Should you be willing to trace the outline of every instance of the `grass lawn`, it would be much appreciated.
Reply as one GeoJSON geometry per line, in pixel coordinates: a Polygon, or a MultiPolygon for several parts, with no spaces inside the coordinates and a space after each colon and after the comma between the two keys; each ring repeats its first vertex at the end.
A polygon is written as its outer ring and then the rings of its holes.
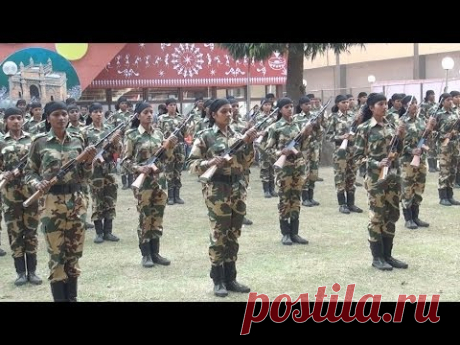
{"type": "MultiPolygon", "coordinates": [[[[371,256],[367,238],[367,203],[365,189],[357,187],[356,204],[366,211],[361,214],[346,215],[339,213],[333,182],[333,168],[320,168],[320,175],[326,181],[316,183],[315,198],[322,205],[311,208],[302,207],[299,234],[311,242],[307,245],[282,246],[277,211],[278,198],[264,199],[258,170],[255,166],[252,171],[247,203],[247,215],[255,224],[243,228],[237,265],[239,281],[251,287],[252,291],[267,294],[271,300],[281,293],[289,293],[294,300],[302,293],[308,293],[312,299],[319,286],[327,286],[326,293],[331,295],[333,283],[339,283],[343,289],[338,293],[343,300],[347,284],[356,284],[354,296],[355,301],[365,294],[382,294],[382,301],[396,301],[399,294],[427,294],[429,299],[434,294],[441,294],[440,301],[460,301],[460,293],[457,286],[460,271],[458,246],[460,229],[459,216],[460,207],[443,207],[438,204],[437,175],[430,172],[419,218],[431,223],[430,227],[417,230],[405,230],[402,214],[397,226],[393,255],[409,264],[409,269],[383,272],[371,267],[371,256]]],[[[93,244],[94,230],[87,230],[83,258],[79,261],[83,271],[79,281],[79,301],[169,301],[174,302],[197,301],[247,301],[247,294],[232,293],[226,298],[215,297],[212,291],[213,285],[209,276],[208,239],[209,225],[199,183],[194,175],[184,172],[181,196],[185,201],[184,205],[166,206],[164,223],[164,232],[159,253],[173,261],[170,266],[158,266],[148,269],[141,266],[141,259],[136,230],[138,218],[131,190],[119,190],[117,217],[114,223],[114,233],[122,239],[116,243],[93,244]]],[[[6,226],[2,224],[2,248],[9,253],[0,259],[0,301],[52,301],[50,288],[46,280],[48,272],[48,256],[43,236],[39,232],[38,274],[46,281],[40,286],[27,285],[18,288],[13,284],[16,274],[7,241],[6,226]]],[[[453,191],[460,200],[459,188],[453,191]]]]}

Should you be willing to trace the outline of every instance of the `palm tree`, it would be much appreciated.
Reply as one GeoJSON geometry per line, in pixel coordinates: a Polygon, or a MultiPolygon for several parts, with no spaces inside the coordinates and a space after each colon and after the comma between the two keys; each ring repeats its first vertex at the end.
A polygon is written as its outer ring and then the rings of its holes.
{"type": "Polygon", "coordinates": [[[218,43],[219,46],[227,50],[230,55],[235,59],[240,59],[246,56],[258,60],[265,60],[271,56],[276,51],[283,55],[287,54],[287,68],[286,91],[289,96],[296,104],[300,97],[305,94],[305,88],[303,85],[303,67],[304,57],[314,59],[319,54],[324,55],[330,48],[337,54],[345,51],[348,52],[351,46],[358,45],[365,48],[365,44],[347,43],[259,43],[218,43]]]}

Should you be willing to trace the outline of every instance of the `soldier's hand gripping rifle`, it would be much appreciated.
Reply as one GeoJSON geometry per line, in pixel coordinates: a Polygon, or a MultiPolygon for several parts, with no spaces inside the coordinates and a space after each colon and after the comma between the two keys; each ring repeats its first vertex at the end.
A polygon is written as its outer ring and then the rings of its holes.
{"type": "MultiPolygon", "coordinates": [[[[436,115],[440,107],[438,106],[437,110],[433,113],[435,114],[430,115],[426,128],[422,136],[417,145],[417,149],[428,151],[429,147],[425,145],[425,143],[428,138],[431,134],[436,123],[436,115]]],[[[420,151],[420,154],[414,154],[413,158],[410,164],[411,166],[415,167],[419,167],[421,158],[421,155],[423,151],[420,151]]],[[[420,109],[419,112],[420,114],[420,109]]]]}
{"type": "MultiPolygon", "coordinates": [[[[353,136],[356,134],[357,128],[362,121],[363,117],[363,114],[360,114],[354,121],[351,126],[349,131],[348,136],[353,136]]],[[[343,139],[339,149],[342,150],[346,150],[348,145],[349,140],[348,137],[345,139],[343,139]]]]}
{"type": "Polygon", "coordinates": [[[389,152],[387,156],[388,163],[386,166],[382,167],[379,175],[378,182],[380,182],[384,181],[387,177],[390,167],[393,163],[393,161],[396,156],[397,152],[396,153],[396,148],[400,139],[401,131],[400,133],[402,127],[399,127],[397,131],[393,136],[391,139],[389,152]]]}
{"type": "Polygon", "coordinates": [[[460,116],[452,125],[447,133],[448,133],[449,137],[446,137],[443,141],[441,145],[443,146],[447,146],[450,141],[450,138],[458,133],[459,128],[460,124],[460,116]]]}
{"type": "MultiPolygon", "coordinates": [[[[100,140],[93,146],[89,146],[81,153],[75,158],[70,160],[60,168],[60,170],[49,180],[48,189],[63,179],[67,173],[73,169],[77,164],[82,163],[87,161],[88,157],[87,158],[88,153],[87,149],[90,147],[99,148],[104,142],[108,138],[106,136],[100,140]]],[[[24,207],[27,207],[38,200],[45,193],[38,189],[33,195],[26,200],[23,204],[24,207]]]]}
{"type": "MultiPolygon", "coordinates": [[[[285,149],[291,150],[293,154],[297,154],[299,152],[295,148],[296,145],[299,144],[307,130],[310,126],[315,124],[321,119],[325,112],[332,99],[333,98],[329,98],[328,102],[324,105],[322,107],[316,114],[316,115],[307,121],[299,132],[294,139],[293,139],[286,145],[285,149]]],[[[282,154],[274,164],[274,167],[279,168],[283,168],[286,162],[287,156],[282,154]]]]}
{"type": "MultiPolygon", "coordinates": [[[[157,150],[153,156],[145,162],[142,166],[146,166],[152,169],[153,174],[154,174],[160,171],[156,165],[157,162],[162,156],[169,146],[170,138],[177,137],[180,132],[194,116],[194,115],[191,111],[187,118],[182,121],[179,125],[163,143],[161,147],[157,150]]],[[[132,189],[139,189],[145,181],[146,175],[147,174],[141,173],[131,185],[132,189]]]]}
{"type": "MultiPolygon", "coordinates": [[[[21,159],[11,172],[13,174],[13,178],[17,178],[22,172],[27,162],[28,155],[26,154],[21,159]]],[[[3,188],[8,181],[3,174],[2,177],[0,181],[0,189],[4,189],[3,188]]]]}
{"type": "MultiPolygon", "coordinates": [[[[250,137],[246,132],[243,137],[237,140],[233,145],[223,152],[220,156],[229,162],[232,158],[234,154],[246,144],[246,140],[250,137]]],[[[200,181],[204,183],[208,183],[218,168],[218,165],[213,165],[206,170],[199,178],[200,181]]],[[[277,107],[273,112],[262,121],[258,124],[250,128],[257,130],[269,119],[271,114],[275,113],[278,109],[277,107]]]]}
{"type": "MultiPolygon", "coordinates": [[[[137,114],[138,113],[134,113],[125,121],[116,126],[116,127],[100,140],[104,141],[109,138],[116,132],[119,130],[121,131],[136,118],[137,114]]],[[[94,159],[93,162],[97,160],[99,160],[102,164],[104,160],[103,158],[103,154],[110,144],[110,142],[106,142],[104,146],[99,150],[94,159]]]]}

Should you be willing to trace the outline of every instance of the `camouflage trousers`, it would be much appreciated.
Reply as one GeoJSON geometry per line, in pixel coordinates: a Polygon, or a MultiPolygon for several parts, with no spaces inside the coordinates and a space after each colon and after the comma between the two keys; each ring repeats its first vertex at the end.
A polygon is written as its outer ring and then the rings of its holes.
{"type": "Polygon", "coordinates": [[[345,191],[350,192],[355,192],[355,184],[357,171],[358,167],[354,163],[352,155],[349,150],[342,150],[337,147],[334,153],[333,158],[334,180],[337,193],[345,191]]]}
{"type": "Polygon", "coordinates": [[[297,160],[295,164],[287,164],[281,169],[277,169],[276,174],[276,184],[278,188],[279,204],[278,203],[279,218],[285,220],[294,219],[298,219],[300,214],[302,189],[304,185],[306,176],[305,171],[305,162],[303,158],[297,160]]]}
{"type": "Polygon", "coordinates": [[[413,205],[420,205],[423,199],[422,195],[423,195],[425,188],[427,169],[426,165],[425,160],[421,160],[419,167],[413,167],[410,165],[410,161],[405,162],[401,162],[402,174],[402,190],[401,203],[403,208],[406,209],[410,208],[413,205]]]}
{"type": "Polygon", "coordinates": [[[230,184],[218,182],[214,182],[205,185],[203,193],[208,211],[208,215],[210,222],[210,236],[209,257],[212,265],[218,266],[225,262],[229,262],[236,261],[239,248],[238,239],[241,235],[241,230],[244,217],[246,213],[246,187],[240,182],[230,184]]]}
{"type": "Polygon", "coordinates": [[[47,245],[47,249],[50,256],[49,263],[50,274],[48,278],[52,283],[65,280],[69,277],[79,277],[81,272],[78,261],[82,257],[85,235],[85,229],[82,215],[86,212],[87,204],[82,192],[75,192],[71,194],[64,194],[54,195],[50,193],[46,194],[40,201],[39,210],[41,217],[41,221],[44,226],[44,234],[47,245]]]}
{"type": "Polygon", "coordinates": [[[276,161],[273,157],[272,157],[263,149],[259,147],[257,151],[259,152],[259,160],[260,174],[260,178],[262,182],[267,182],[274,181],[275,177],[273,165],[276,161]]]}
{"type": "Polygon", "coordinates": [[[92,212],[91,221],[106,219],[114,219],[116,216],[116,211],[117,195],[118,185],[116,182],[116,177],[112,174],[108,174],[103,177],[90,179],[90,187],[92,202],[92,212]]]}
{"type": "Polygon", "coordinates": [[[139,242],[139,244],[147,243],[152,239],[161,237],[163,233],[163,220],[164,212],[167,201],[167,194],[161,189],[157,183],[152,181],[151,177],[147,177],[142,187],[138,190],[134,189],[134,196],[137,201],[137,210],[139,214],[139,219],[137,231],[139,242]]]}
{"type": "Polygon", "coordinates": [[[185,157],[182,144],[179,143],[175,150],[173,159],[165,163],[165,174],[168,188],[175,188],[173,187],[182,188],[181,180],[181,176],[183,169],[185,157]]]}
{"type": "Polygon", "coordinates": [[[425,144],[429,147],[428,156],[429,159],[433,158],[436,159],[437,157],[437,145],[436,140],[433,139],[432,135],[430,135],[427,140],[425,144]]]}
{"type": "Polygon", "coordinates": [[[315,183],[318,179],[319,159],[319,148],[311,148],[306,151],[302,153],[306,162],[306,176],[304,185],[303,190],[315,189],[315,183]]]}
{"type": "Polygon", "coordinates": [[[3,190],[3,204],[4,216],[11,250],[13,258],[23,257],[25,253],[32,254],[36,254],[38,245],[37,231],[38,223],[38,204],[35,203],[26,208],[21,204],[33,194],[30,187],[18,181],[12,181],[7,184],[3,190]]]}
{"type": "Polygon", "coordinates": [[[87,218],[87,209],[89,209],[90,199],[90,189],[88,184],[86,183],[82,183],[81,185],[81,189],[84,196],[85,201],[87,206],[87,208],[85,212],[82,217],[83,217],[83,220],[86,224],[87,218]]]}
{"type": "Polygon", "coordinates": [[[368,233],[369,231],[369,241],[374,242],[381,241],[383,237],[394,237],[395,231],[395,224],[398,220],[400,216],[399,206],[401,193],[401,186],[399,178],[394,175],[389,175],[384,183],[378,182],[379,170],[378,168],[374,173],[371,174],[374,178],[372,180],[369,176],[370,174],[366,174],[365,185],[368,197],[369,213],[368,233]]]}
{"type": "Polygon", "coordinates": [[[446,146],[442,146],[442,144],[438,142],[439,162],[439,167],[440,167],[438,183],[438,189],[453,188],[454,186],[456,176],[459,151],[458,150],[456,141],[450,141],[446,146]]]}

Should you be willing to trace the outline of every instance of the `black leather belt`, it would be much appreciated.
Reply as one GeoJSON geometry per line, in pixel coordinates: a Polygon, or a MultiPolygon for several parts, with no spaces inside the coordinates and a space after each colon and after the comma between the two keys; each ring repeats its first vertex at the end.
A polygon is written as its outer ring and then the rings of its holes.
{"type": "Polygon", "coordinates": [[[49,193],[50,193],[54,195],[65,194],[71,194],[75,192],[77,192],[81,190],[81,185],[79,184],[63,184],[59,185],[55,185],[51,187],[50,186],[49,193]]]}
{"type": "Polygon", "coordinates": [[[230,184],[236,183],[242,179],[242,175],[241,174],[225,175],[220,175],[216,174],[212,176],[211,182],[218,182],[230,184]]]}

